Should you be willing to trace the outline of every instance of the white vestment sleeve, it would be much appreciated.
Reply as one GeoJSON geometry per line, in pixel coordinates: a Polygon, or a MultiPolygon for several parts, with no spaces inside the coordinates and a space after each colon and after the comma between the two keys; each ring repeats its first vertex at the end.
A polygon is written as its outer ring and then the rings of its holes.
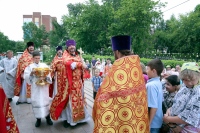
{"type": "Polygon", "coordinates": [[[2,84],[4,80],[5,76],[4,78],[4,74],[3,69],[4,71],[3,64],[3,60],[1,60],[0,63],[0,83],[2,84]]]}
{"type": "Polygon", "coordinates": [[[4,72],[1,70],[4,70],[4,68],[0,66],[0,73],[4,72]]]}
{"type": "Polygon", "coordinates": [[[14,68],[7,73],[9,74],[14,78],[16,75],[16,69],[18,68],[14,68]]]}
{"type": "Polygon", "coordinates": [[[4,68],[0,66],[0,84],[2,84],[4,80],[4,72],[1,70],[4,70],[4,68]]]}
{"type": "Polygon", "coordinates": [[[0,62],[0,71],[4,70],[4,67],[3,58],[0,62]]]}
{"type": "Polygon", "coordinates": [[[13,69],[11,69],[11,70],[6,73],[8,73],[14,78],[16,76],[17,64],[17,60],[13,60],[14,64],[13,69]]]}
{"type": "Polygon", "coordinates": [[[50,74],[50,72],[46,78],[46,81],[50,84],[52,84],[52,79],[50,74]]]}
{"type": "Polygon", "coordinates": [[[26,82],[27,83],[30,85],[31,85],[33,76],[30,76],[32,70],[31,69],[30,65],[26,67],[24,71],[24,79],[26,82]]]}

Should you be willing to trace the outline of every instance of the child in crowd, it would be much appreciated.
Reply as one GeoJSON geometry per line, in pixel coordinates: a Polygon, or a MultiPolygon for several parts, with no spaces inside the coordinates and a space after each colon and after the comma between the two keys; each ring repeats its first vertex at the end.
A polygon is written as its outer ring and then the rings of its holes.
{"type": "Polygon", "coordinates": [[[97,58],[97,61],[95,65],[96,69],[99,69],[100,73],[99,74],[101,77],[103,73],[102,68],[103,67],[101,62],[99,58],[97,58]]]}
{"type": "Polygon", "coordinates": [[[177,124],[176,128],[172,128],[172,130],[176,130],[176,132],[181,133],[200,133],[200,72],[198,64],[194,62],[190,62],[188,63],[184,63],[182,67],[181,66],[180,78],[183,82],[180,89],[175,96],[173,104],[171,108],[169,108],[163,118],[164,123],[175,123],[177,124]]]}
{"type": "Polygon", "coordinates": [[[160,59],[154,59],[149,62],[148,61],[147,68],[147,74],[149,78],[146,85],[147,91],[148,104],[149,112],[150,130],[151,133],[159,133],[160,127],[161,129],[163,115],[162,108],[163,93],[162,89],[162,85],[160,80],[160,76],[163,70],[164,66],[160,59]]]}
{"type": "Polygon", "coordinates": [[[140,63],[142,69],[143,75],[145,82],[146,84],[148,80],[149,79],[147,75],[146,68],[146,66],[142,63],[140,63]]]}
{"type": "Polygon", "coordinates": [[[44,85],[39,85],[35,83],[39,80],[44,80],[49,83],[50,83],[51,85],[52,81],[50,74],[46,77],[42,78],[36,76],[35,73],[35,68],[40,67],[48,67],[46,64],[40,63],[40,52],[38,51],[34,51],[33,54],[33,62],[35,62],[29,65],[29,66],[25,68],[24,75],[24,79],[25,79],[27,83],[31,85],[31,97],[33,112],[37,120],[35,124],[35,127],[39,127],[41,123],[41,118],[42,118],[46,117],[46,121],[48,125],[53,125],[53,123],[51,120],[49,113],[50,113],[49,110],[50,101],[49,94],[49,86],[48,84],[44,85]]]}
{"type": "Polygon", "coordinates": [[[106,65],[104,69],[104,77],[106,77],[108,73],[112,66],[111,61],[111,59],[109,57],[106,62],[106,65]]]}
{"type": "Polygon", "coordinates": [[[87,68],[84,69],[84,76],[83,74],[84,81],[86,78],[86,80],[90,79],[90,70],[91,66],[89,62],[89,60],[86,60],[85,66],[86,64],[87,68]]]}
{"type": "Polygon", "coordinates": [[[97,69],[95,71],[95,76],[92,77],[92,81],[93,91],[93,97],[95,100],[96,95],[102,81],[102,78],[100,76],[100,71],[101,70],[97,69]]]}
{"type": "Polygon", "coordinates": [[[167,109],[171,107],[173,104],[174,98],[176,94],[179,89],[180,81],[177,75],[172,75],[170,76],[166,78],[165,77],[166,82],[165,87],[166,89],[163,94],[164,99],[162,107],[163,111],[164,115],[165,114],[167,109]]]}
{"type": "Polygon", "coordinates": [[[99,71],[101,72],[102,71],[104,74],[104,70],[106,63],[105,59],[102,59],[102,64],[101,62],[102,66],[102,70],[99,71]]]}

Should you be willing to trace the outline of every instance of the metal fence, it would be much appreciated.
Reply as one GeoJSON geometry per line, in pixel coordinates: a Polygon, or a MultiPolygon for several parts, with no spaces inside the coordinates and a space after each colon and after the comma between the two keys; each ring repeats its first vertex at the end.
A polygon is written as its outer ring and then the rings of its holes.
{"type": "Polygon", "coordinates": [[[164,54],[160,53],[148,54],[138,53],[134,53],[140,56],[140,58],[148,58],[152,59],[153,58],[157,58],[165,60],[179,60],[190,61],[194,61],[198,62],[199,60],[199,54],[189,53],[170,53],[164,54]]]}

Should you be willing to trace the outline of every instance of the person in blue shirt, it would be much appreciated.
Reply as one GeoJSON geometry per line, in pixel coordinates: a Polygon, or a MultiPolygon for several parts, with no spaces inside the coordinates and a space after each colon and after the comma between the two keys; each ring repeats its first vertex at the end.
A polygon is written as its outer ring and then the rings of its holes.
{"type": "Polygon", "coordinates": [[[95,74],[92,78],[93,94],[93,98],[95,99],[97,92],[101,84],[102,80],[102,78],[100,76],[100,71],[101,70],[97,69],[95,70],[95,74]]]}
{"type": "Polygon", "coordinates": [[[150,128],[150,132],[153,133],[159,133],[159,131],[162,125],[163,112],[162,111],[162,105],[163,95],[162,84],[160,80],[160,76],[163,70],[164,66],[161,60],[159,59],[154,59],[149,62],[148,61],[147,68],[147,74],[149,78],[146,85],[147,90],[148,106],[149,114],[150,128]]]}

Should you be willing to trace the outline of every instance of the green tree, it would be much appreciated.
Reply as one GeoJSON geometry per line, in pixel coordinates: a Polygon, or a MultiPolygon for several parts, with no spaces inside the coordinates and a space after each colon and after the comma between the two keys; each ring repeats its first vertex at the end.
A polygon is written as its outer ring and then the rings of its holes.
{"type": "Polygon", "coordinates": [[[50,31],[49,35],[48,39],[49,37],[49,42],[51,47],[55,47],[59,45],[60,45],[64,46],[66,41],[68,38],[68,34],[66,28],[65,30],[65,25],[63,24],[58,24],[58,23],[57,21],[53,21],[54,30],[50,31]]]}
{"type": "Polygon", "coordinates": [[[17,41],[16,43],[15,41],[15,47],[14,51],[17,52],[23,52],[26,47],[26,44],[25,43],[21,41],[17,41]]]}
{"type": "Polygon", "coordinates": [[[9,42],[9,40],[7,36],[5,36],[1,31],[0,34],[0,53],[5,52],[9,49],[7,49],[7,45],[9,42]]]}
{"type": "Polygon", "coordinates": [[[77,41],[78,47],[81,47],[86,51],[90,53],[94,53],[98,52],[101,48],[105,48],[109,46],[110,44],[110,38],[108,34],[108,29],[111,24],[113,21],[113,9],[111,4],[105,3],[102,5],[98,5],[100,4],[96,1],[90,0],[85,5],[83,4],[75,4],[73,7],[71,3],[68,6],[69,10],[69,14],[70,15],[64,16],[64,23],[69,31],[69,36],[77,41]]]}
{"type": "Polygon", "coordinates": [[[190,57],[191,56],[195,56],[195,54],[200,53],[200,48],[199,50],[200,44],[200,5],[197,5],[194,11],[184,14],[180,15],[177,19],[173,14],[170,19],[164,22],[164,28],[160,28],[162,24],[162,22],[160,22],[158,27],[156,27],[156,30],[154,35],[154,40],[155,48],[157,48],[159,46],[164,47],[168,47],[168,52],[173,53],[188,53],[190,57]]]}
{"type": "Polygon", "coordinates": [[[138,52],[140,53],[146,51],[146,49],[148,49],[153,46],[148,40],[152,39],[151,38],[150,34],[151,26],[156,24],[154,20],[159,19],[160,19],[161,15],[161,12],[156,10],[155,8],[160,8],[165,5],[164,4],[159,2],[160,1],[144,0],[122,0],[121,3],[120,8],[115,12],[114,16],[115,20],[110,29],[110,34],[113,35],[117,35],[122,34],[131,35],[133,44],[133,49],[136,53],[138,52]]]}
{"type": "Polygon", "coordinates": [[[36,48],[42,48],[43,45],[47,45],[48,43],[48,39],[47,41],[48,34],[45,29],[44,25],[43,25],[39,27],[37,27],[34,23],[30,22],[31,23],[24,23],[23,27],[21,28],[23,28],[24,36],[24,41],[26,42],[30,41],[34,42],[36,48]]]}
{"type": "Polygon", "coordinates": [[[153,25],[157,22],[155,20],[160,18],[161,12],[156,10],[155,8],[159,8],[163,6],[163,4],[159,2],[155,2],[151,0],[103,0],[101,6],[97,1],[93,0],[89,0],[84,4],[79,3],[77,4],[69,4],[68,6],[69,14],[63,17],[63,21],[65,26],[69,33],[69,37],[74,39],[77,41],[78,47],[82,47],[86,51],[90,53],[97,53],[103,48],[105,49],[112,45],[110,43],[110,38],[115,35],[126,34],[131,35],[133,39],[133,48],[135,52],[140,52],[150,48],[150,46],[153,47],[151,40],[153,38],[150,34],[151,25],[153,25]]]}

